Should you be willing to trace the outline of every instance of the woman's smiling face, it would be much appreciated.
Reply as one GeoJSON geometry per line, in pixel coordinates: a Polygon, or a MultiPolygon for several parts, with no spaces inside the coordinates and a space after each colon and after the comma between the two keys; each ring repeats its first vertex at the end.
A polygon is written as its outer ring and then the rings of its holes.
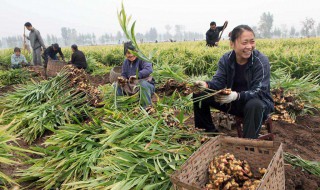
{"type": "Polygon", "coordinates": [[[236,54],[236,57],[238,64],[243,64],[247,63],[249,57],[251,56],[252,52],[255,48],[255,38],[254,33],[250,31],[244,30],[242,33],[235,41],[230,43],[231,47],[232,47],[236,54]]]}

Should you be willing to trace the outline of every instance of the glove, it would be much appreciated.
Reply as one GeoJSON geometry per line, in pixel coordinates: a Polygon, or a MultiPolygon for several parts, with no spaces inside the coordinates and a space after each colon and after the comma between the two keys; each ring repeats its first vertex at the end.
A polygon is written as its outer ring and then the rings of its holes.
{"type": "Polygon", "coordinates": [[[134,82],[135,79],[136,81],[136,76],[134,75],[129,77],[129,81],[130,83],[134,82]]]}
{"type": "Polygon", "coordinates": [[[222,104],[229,103],[236,100],[237,98],[238,100],[238,93],[234,91],[233,91],[228,95],[223,95],[219,94],[215,96],[215,101],[220,103],[222,104]]]}
{"type": "Polygon", "coordinates": [[[195,84],[194,85],[201,88],[208,88],[208,84],[204,81],[197,81],[193,83],[195,84]]]}
{"type": "Polygon", "coordinates": [[[23,61],[19,63],[23,66],[24,66],[27,64],[23,61]]]}
{"type": "Polygon", "coordinates": [[[126,79],[122,76],[119,76],[118,79],[119,84],[120,83],[124,83],[126,79]]]}

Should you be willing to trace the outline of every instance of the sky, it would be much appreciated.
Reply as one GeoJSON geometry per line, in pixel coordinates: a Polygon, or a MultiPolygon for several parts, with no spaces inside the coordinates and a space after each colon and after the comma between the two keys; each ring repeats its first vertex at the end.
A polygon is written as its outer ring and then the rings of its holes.
{"type": "MultiPolygon", "coordinates": [[[[23,34],[23,24],[28,21],[41,32],[43,38],[48,34],[53,34],[59,37],[61,36],[61,27],[67,27],[76,29],[78,33],[94,33],[99,36],[105,33],[111,33],[115,34],[121,30],[118,21],[117,12],[121,7],[121,2],[123,2],[126,12],[132,16],[132,20],[136,20],[136,32],[144,33],[152,27],[156,28],[158,33],[165,33],[165,25],[183,25],[186,31],[205,33],[209,28],[209,23],[214,20],[218,26],[223,25],[224,21],[227,20],[230,22],[226,31],[230,31],[236,26],[240,24],[247,24],[250,26],[257,26],[263,12],[269,12],[273,14],[274,22],[274,26],[282,27],[286,26],[289,31],[291,26],[301,29],[301,23],[306,17],[313,18],[316,22],[316,26],[320,21],[319,0],[232,0],[225,1],[207,0],[124,0],[36,0],[0,0],[0,20],[1,24],[0,31],[0,39],[3,37],[23,34]]],[[[174,27],[169,33],[174,34],[174,27]]]]}

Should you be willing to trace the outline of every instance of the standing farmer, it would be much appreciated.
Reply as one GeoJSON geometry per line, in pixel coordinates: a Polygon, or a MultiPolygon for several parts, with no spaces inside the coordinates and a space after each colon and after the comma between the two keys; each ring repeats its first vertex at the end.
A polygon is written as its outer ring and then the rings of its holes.
{"type": "Polygon", "coordinates": [[[26,22],[24,26],[30,31],[29,36],[26,36],[29,41],[30,39],[31,46],[33,50],[33,63],[34,65],[38,65],[42,66],[41,55],[41,47],[44,49],[46,49],[42,38],[39,31],[32,26],[30,22],[26,22]]]}
{"type": "Polygon", "coordinates": [[[210,47],[216,46],[218,45],[219,37],[219,33],[223,30],[224,30],[228,22],[229,21],[225,21],[225,22],[224,26],[221,26],[217,27],[215,22],[211,22],[210,24],[210,28],[206,33],[206,43],[207,43],[206,45],[210,47]]]}

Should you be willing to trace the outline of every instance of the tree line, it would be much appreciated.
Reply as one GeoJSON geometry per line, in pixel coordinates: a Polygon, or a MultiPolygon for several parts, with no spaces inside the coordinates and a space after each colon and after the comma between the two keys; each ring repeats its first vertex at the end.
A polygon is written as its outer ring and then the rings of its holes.
{"type": "MultiPolygon", "coordinates": [[[[317,24],[313,18],[305,18],[305,20],[301,21],[301,30],[297,30],[295,26],[288,27],[287,25],[283,24],[280,26],[273,26],[273,15],[269,12],[264,12],[261,16],[257,26],[252,26],[257,38],[280,38],[313,37],[320,36],[320,23],[317,24]]],[[[93,33],[78,33],[75,28],[61,27],[61,36],[57,36],[52,34],[47,34],[46,36],[42,36],[45,44],[49,45],[54,43],[58,43],[62,46],[69,46],[73,44],[84,45],[95,45],[118,44],[122,43],[127,40],[123,33],[119,31],[115,34],[110,33],[106,33],[98,37],[93,33]]],[[[165,33],[159,33],[156,28],[152,27],[144,33],[136,33],[136,39],[140,42],[173,41],[186,41],[203,40],[205,35],[206,30],[202,33],[186,31],[185,26],[181,25],[165,25],[165,33]]],[[[23,36],[9,36],[0,39],[0,48],[23,47],[23,36]]]]}
{"type": "Polygon", "coordinates": [[[261,16],[259,21],[258,26],[254,26],[252,27],[255,32],[257,38],[285,38],[292,37],[290,38],[297,37],[315,37],[320,36],[320,22],[316,27],[316,21],[312,18],[305,18],[305,20],[301,21],[301,31],[297,30],[294,26],[290,26],[290,30],[286,24],[282,24],[279,28],[279,26],[274,26],[273,28],[273,20],[274,22],[273,15],[269,12],[264,12],[261,16]]]}
{"type": "MultiPolygon", "coordinates": [[[[78,33],[75,28],[61,27],[61,36],[57,36],[52,34],[48,34],[42,37],[45,43],[45,44],[49,45],[54,43],[58,43],[62,46],[69,46],[73,44],[84,45],[95,45],[118,44],[122,43],[127,40],[125,36],[122,32],[118,31],[115,35],[111,33],[106,33],[98,37],[93,33],[88,33],[84,34],[82,33],[78,33]]],[[[176,41],[187,41],[200,40],[204,39],[204,34],[195,32],[185,31],[185,27],[182,25],[176,25],[173,27],[166,24],[166,32],[162,34],[158,32],[156,28],[152,27],[144,33],[136,33],[136,39],[141,43],[145,42],[176,41]],[[171,31],[172,27],[174,30],[172,35],[171,31]]],[[[8,37],[3,37],[0,41],[0,48],[23,47],[23,36],[10,36],[8,37]]]]}

